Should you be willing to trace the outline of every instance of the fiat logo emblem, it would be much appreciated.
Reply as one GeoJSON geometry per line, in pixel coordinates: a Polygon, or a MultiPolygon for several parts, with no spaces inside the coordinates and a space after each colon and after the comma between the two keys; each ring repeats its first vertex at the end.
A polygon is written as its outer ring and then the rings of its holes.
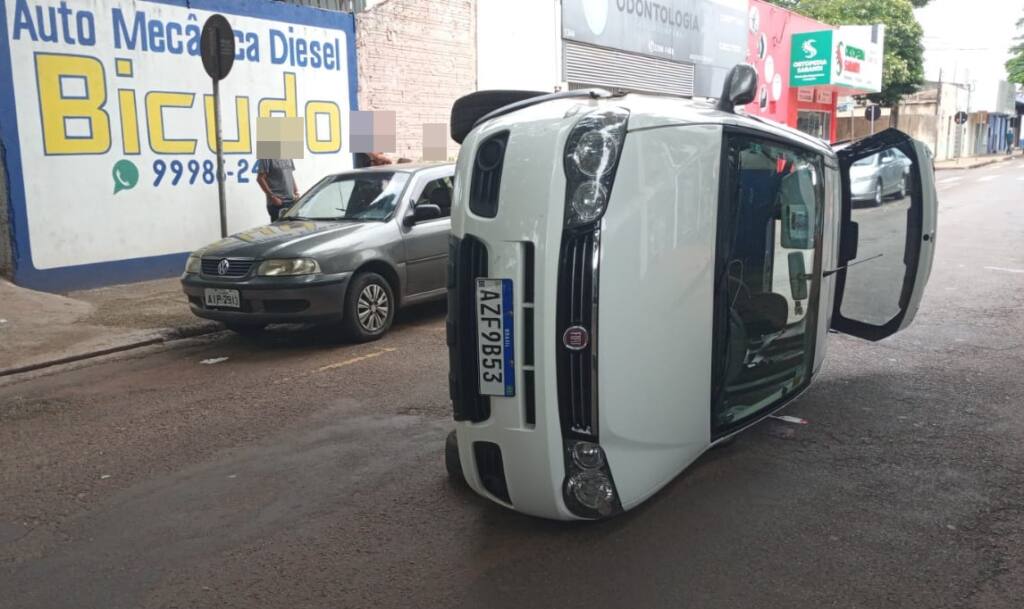
{"type": "Polygon", "coordinates": [[[217,269],[218,274],[222,276],[227,274],[230,268],[230,262],[226,259],[222,259],[219,263],[217,269]]]}
{"type": "Polygon", "coordinates": [[[589,343],[589,334],[586,328],[578,325],[574,325],[566,329],[562,336],[563,345],[568,349],[574,351],[579,351],[585,349],[589,343]]]}

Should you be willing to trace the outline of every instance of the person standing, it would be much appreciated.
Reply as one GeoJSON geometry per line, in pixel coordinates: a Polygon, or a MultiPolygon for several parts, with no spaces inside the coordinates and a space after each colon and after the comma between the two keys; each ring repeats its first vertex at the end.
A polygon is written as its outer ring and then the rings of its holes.
{"type": "Polygon", "coordinates": [[[267,211],[272,221],[276,221],[282,213],[288,210],[299,196],[299,192],[293,176],[294,164],[291,159],[259,159],[257,181],[266,196],[267,211]]]}

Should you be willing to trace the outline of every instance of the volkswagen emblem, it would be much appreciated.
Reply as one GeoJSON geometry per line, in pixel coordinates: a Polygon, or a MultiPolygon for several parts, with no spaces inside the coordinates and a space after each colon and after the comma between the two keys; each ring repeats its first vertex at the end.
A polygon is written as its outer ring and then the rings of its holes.
{"type": "Polygon", "coordinates": [[[218,274],[222,276],[227,274],[230,268],[230,263],[228,259],[222,259],[217,266],[217,270],[218,274]]]}
{"type": "Polygon", "coordinates": [[[578,325],[574,325],[566,329],[562,336],[563,345],[568,349],[574,351],[580,351],[586,348],[589,343],[589,334],[586,328],[578,325]]]}

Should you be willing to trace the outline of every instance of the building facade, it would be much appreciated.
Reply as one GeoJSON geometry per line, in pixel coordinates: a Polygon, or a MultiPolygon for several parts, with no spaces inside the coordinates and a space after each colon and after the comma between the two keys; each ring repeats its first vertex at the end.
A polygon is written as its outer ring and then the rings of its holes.
{"type": "Polygon", "coordinates": [[[7,208],[0,226],[0,265],[17,284],[42,290],[62,291],[180,274],[187,253],[221,237],[221,217],[215,168],[216,132],[212,84],[199,56],[201,27],[213,13],[225,14],[234,32],[235,53],[232,71],[220,84],[221,129],[223,134],[227,232],[233,233],[266,223],[265,198],[256,183],[256,126],[260,117],[285,116],[303,119],[303,158],[295,160],[297,182],[305,188],[326,174],[353,165],[343,134],[349,134],[349,112],[357,107],[354,19],[350,14],[275,2],[243,2],[231,0],[82,0],[67,4],[42,0],[0,0],[7,26],[0,38],[0,122],[5,180],[0,181],[0,205],[7,208]],[[68,13],[62,21],[57,9],[68,13]]]}
{"type": "MultiPolygon", "coordinates": [[[[473,0],[388,0],[371,4],[364,10],[356,13],[356,44],[358,63],[358,106],[363,110],[396,112],[396,151],[383,151],[390,157],[418,160],[423,157],[423,129],[426,124],[448,123],[452,104],[459,97],[477,89],[477,2],[473,0]]],[[[448,157],[454,160],[459,147],[448,139],[448,157]]]]}

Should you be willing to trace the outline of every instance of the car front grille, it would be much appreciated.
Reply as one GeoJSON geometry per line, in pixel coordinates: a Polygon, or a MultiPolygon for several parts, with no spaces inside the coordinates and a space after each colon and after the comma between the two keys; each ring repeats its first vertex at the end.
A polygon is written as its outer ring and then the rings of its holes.
{"type": "Polygon", "coordinates": [[[565,231],[559,257],[559,279],[557,311],[557,331],[556,359],[559,408],[563,431],[566,437],[597,439],[596,347],[597,320],[595,315],[597,286],[594,261],[599,248],[599,229],[585,232],[565,231]],[[573,350],[565,346],[564,333],[573,326],[580,326],[586,331],[588,339],[585,348],[573,350]]]}
{"type": "Polygon", "coordinates": [[[226,258],[202,258],[201,263],[201,271],[202,275],[218,277],[237,278],[245,276],[249,273],[254,262],[252,259],[226,258]],[[221,262],[227,260],[227,269],[221,274],[220,269],[221,262]]]}
{"type": "Polygon", "coordinates": [[[482,422],[490,418],[490,398],[479,394],[479,377],[477,353],[475,302],[475,280],[488,275],[487,250],[485,244],[468,234],[462,239],[451,236],[449,242],[448,275],[447,279],[448,295],[448,314],[446,324],[446,334],[449,353],[449,391],[456,421],[482,422]]]}

